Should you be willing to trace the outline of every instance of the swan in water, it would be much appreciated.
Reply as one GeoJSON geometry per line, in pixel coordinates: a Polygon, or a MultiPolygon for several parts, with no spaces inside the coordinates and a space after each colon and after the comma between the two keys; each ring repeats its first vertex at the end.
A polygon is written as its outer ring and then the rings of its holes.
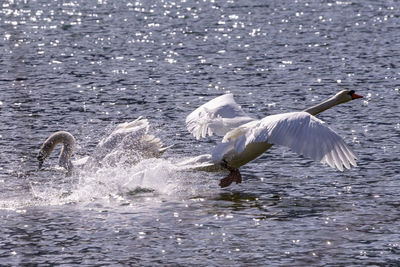
{"type": "Polygon", "coordinates": [[[356,157],[350,148],[345,144],[344,140],[323,122],[314,116],[334,106],[362,97],[353,90],[343,90],[330,98],[319,104],[300,112],[295,112],[272,115],[259,120],[253,118],[247,115],[235,101],[232,94],[226,94],[213,99],[199,107],[186,117],[186,128],[198,139],[216,134],[223,137],[222,141],[214,148],[211,155],[206,154],[198,159],[209,162],[207,166],[218,165],[230,171],[228,176],[220,180],[220,187],[228,187],[232,182],[241,183],[242,179],[239,168],[259,156],[274,145],[280,145],[288,147],[295,152],[343,171],[343,166],[349,169],[351,165],[356,166],[356,157]]]}
{"type": "MultiPolygon", "coordinates": [[[[94,166],[125,164],[133,164],[144,158],[158,157],[164,153],[170,146],[164,148],[160,139],[152,135],[148,134],[149,126],[147,119],[140,117],[134,121],[118,124],[111,134],[99,142],[95,149],[93,154],[89,157],[84,157],[76,162],[77,165],[94,166]]],[[[67,173],[71,173],[74,164],[70,161],[73,154],[76,142],[74,136],[68,132],[64,131],[58,131],[49,136],[41,146],[37,158],[39,162],[39,169],[41,169],[44,162],[58,144],[62,144],[62,147],[59,158],[59,166],[66,169],[67,173]]]]}
{"type": "Polygon", "coordinates": [[[72,164],[70,159],[73,153],[75,146],[76,141],[72,134],[68,132],[64,131],[58,131],[49,136],[40,148],[37,158],[39,162],[39,169],[41,169],[44,162],[47,157],[51,154],[54,149],[58,144],[62,144],[61,152],[59,158],[59,166],[65,168],[67,171],[72,170],[72,164]]]}

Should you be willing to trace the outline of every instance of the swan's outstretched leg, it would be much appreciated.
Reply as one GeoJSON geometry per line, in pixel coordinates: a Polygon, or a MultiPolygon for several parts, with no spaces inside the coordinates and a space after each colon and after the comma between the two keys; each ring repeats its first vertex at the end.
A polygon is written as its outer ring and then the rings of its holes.
{"type": "Polygon", "coordinates": [[[221,166],[229,170],[231,172],[225,178],[221,179],[219,185],[223,188],[228,186],[231,185],[232,182],[236,182],[237,184],[242,182],[242,178],[239,169],[235,168],[229,166],[226,161],[221,162],[221,166]]]}

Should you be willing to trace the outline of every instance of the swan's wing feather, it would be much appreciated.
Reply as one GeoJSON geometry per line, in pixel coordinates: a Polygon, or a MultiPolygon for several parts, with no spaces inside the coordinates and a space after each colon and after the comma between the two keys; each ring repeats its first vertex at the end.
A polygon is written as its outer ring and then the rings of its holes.
{"type": "Polygon", "coordinates": [[[96,147],[92,157],[99,159],[104,158],[109,154],[116,155],[115,151],[122,152],[127,155],[132,154],[142,154],[148,157],[157,157],[163,154],[171,146],[165,147],[160,139],[148,133],[150,125],[147,119],[140,117],[133,121],[118,124],[110,135],[100,141],[96,147]]]}
{"type": "Polygon", "coordinates": [[[215,134],[223,137],[226,133],[235,128],[254,119],[250,118],[235,101],[232,94],[225,94],[209,101],[198,108],[188,115],[186,119],[186,126],[189,132],[193,134],[198,139],[206,137],[207,135],[211,136],[215,134]]]}
{"type": "Polygon", "coordinates": [[[342,171],[343,167],[350,168],[350,165],[356,166],[356,157],[349,147],[348,148],[343,139],[331,129],[322,121],[311,115],[305,112],[295,112],[269,116],[261,120],[252,122],[242,126],[246,135],[237,136],[235,143],[235,150],[240,154],[250,143],[263,142],[267,142],[271,144],[282,145],[288,147],[295,152],[299,154],[321,162],[335,168],[335,167],[342,171]]]}
{"type": "Polygon", "coordinates": [[[129,122],[121,123],[116,126],[111,134],[101,140],[97,146],[98,149],[111,149],[115,147],[127,136],[131,136],[131,138],[139,138],[144,135],[146,135],[149,129],[149,123],[147,119],[140,117],[133,121],[129,122]]]}

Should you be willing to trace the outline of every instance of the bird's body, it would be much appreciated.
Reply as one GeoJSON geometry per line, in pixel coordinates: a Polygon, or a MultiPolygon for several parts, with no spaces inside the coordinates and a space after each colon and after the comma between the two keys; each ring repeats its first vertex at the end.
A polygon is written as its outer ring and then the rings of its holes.
{"type": "MultiPolygon", "coordinates": [[[[90,166],[114,166],[118,164],[133,164],[144,158],[153,157],[157,157],[164,153],[170,147],[164,147],[160,139],[152,135],[148,134],[149,128],[148,120],[141,117],[131,122],[118,124],[110,135],[100,141],[96,147],[92,155],[77,161],[76,164],[90,166]]],[[[45,159],[51,154],[55,147],[59,144],[63,144],[59,159],[59,165],[65,168],[69,173],[72,169],[73,165],[71,161],[75,145],[75,138],[68,132],[64,131],[60,131],[52,134],[42,145],[38,154],[39,168],[40,169],[45,159]]]]}
{"type": "Polygon", "coordinates": [[[295,112],[272,115],[259,120],[247,116],[234,100],[232,94],[228,94],[215,98],[194,111],[186,118],[187,129],[198,139],[206,136],[215,134],[223,136],[222,141],[216,145],[212,153],[212,159],[215,164],[220,164],[232,173],[220,181],[222,187],[229,185],[232,181],[241,182],[240,174],[238,168],[255,159],[274,145],[284,145],[297,153],[337,168],[342,171],[344,167],[349,169],[351,165],[356,166],[356,156],[340,137],[322,121],[313,116],[333,106],[361,97],[352,91],[344,90],[320,104],[301,112],[295,112]]]}

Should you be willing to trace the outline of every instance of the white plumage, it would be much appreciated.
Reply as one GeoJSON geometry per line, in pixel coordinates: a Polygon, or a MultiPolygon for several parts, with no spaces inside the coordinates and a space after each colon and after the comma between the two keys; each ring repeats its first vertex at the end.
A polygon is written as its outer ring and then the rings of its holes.
{"type": "Polygon", "coordinates": [[[280,145],[288,147],[293,151],[308,158],[325,163],[334,168],[335,167],[343,172],[343,166],[350,169],[350,165],[356,166],[354,153],[348,148],[343,139],[327,126],[324,122],[305,112],[293,112],[269,116],[262,119],[252,121],[232,130],[225,135],[222,141],[221,145],[217,145],[213,152],[213,159],[218,162],[224,159],[229,162],[236,158],[248,162],[259,155],[253,154],[244,154],[245,150],[252,144],[253,146],[259,144],[260,147],[267,147],[268,145],[280,145]],[[231,145],[229,152],[224,149],[228,144],[231,145]]]}
{"type": "Polygon", "coordinates": [[[100,141],[96,147],[93,156],[95,158],[103,158],[112,155],[119,154],[125,156],[125,157],[133,153],[137,154],[138,153],[151,157],[158,157],[170,147],[163,147],[162,141],[158,138],[148,133],[150,126],[147,119],[140,117],[133,121],[118,124],[110,135],[100,141]]]}
{"type": "Polygon", "coordinates": [[[118,124],[110,135],[101,140],[91,156],[87,156],[76,161],[72,162],[71,161],[75,145],[75,139],[70,133],[63,131],[57,132],[51,135],[42,145],[38,154],[39,168],[40,169],[44,161],[51,153],[58,144],[62,144],[63,148],[60,155],[59,165],[67,169],[69,173],[72,169],[73,165],[78,166],[96,167],[99,166],[112,166],[131,165],[136,163],[145,158],[160,157],[169,147],[164,147],[160,139],[149,133],[149,123],[147,119],[140,117],[134,121],[118,124]]]}
{"type": "Polygon", "coordinates": [[[213,149],[212,158],[215,164],[226,164],[230,170],[234,170],[254,159],[274,145],[280,145],[285,146],[299,154],[343,171],[344,167],[348,169],[352,166],[356,166],[355,155],[340,136],[331,129],[322,121],[313,116],[335,105],[362,97],[349,90],[343,90],[323,103],[301,112],[286,113],[269,116],[259,120],[249,117],[234,100],[232,94],[227,94],[216,98],[201,106],[187,116],[186,123],[188,131],[198,139],[215,134],[223,136],[222,141],[213,149]]]}
{"type": "Polygon", "coordinates": [[[214,134],[221,136],[225,135],[229,131],[245,123],[254,120],[248,116],[234,100],[232,94],[225,94],[209,101],[192,112],[186,119],[186,124],[188,131],[194,135],[198,139],[206,137],[207,135],[211,136],[214,134]]]}

